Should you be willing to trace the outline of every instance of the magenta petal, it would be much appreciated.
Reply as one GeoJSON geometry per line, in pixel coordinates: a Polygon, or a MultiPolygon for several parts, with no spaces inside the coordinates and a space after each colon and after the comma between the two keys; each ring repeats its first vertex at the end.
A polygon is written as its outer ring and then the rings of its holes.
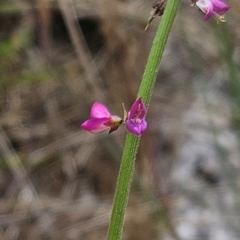
{"type": "Polygon", "coordinates": [[[204,20],[208,20],[213,14],[220,16],[222,16],[225,12],[229,10],[230,7],[227,4],[220,0],[198,0],[196,3],[196,5],[200,8],[203,13],[205,13],[205,17],[204,20]]]}
{"type": "Polygon", "coordinates": [[[230,6],[229,6],[225,3],[223,1],[217,0],[211,0],[213,5],[213,10],[216,14],[221,15],[222,15],[227,11],[229,10],[230,6]]]}
{"type": "Polygon", "coordinates": [[[213,12],[213,5],[211,1],[212,0],[198,0],[196,3],[196,4],[205,15],[204,21],[205,20],[206,20],[210,18],[212,16],[213,12]]]}
{"type": "Polygon", "coordinates": [[[141,98],[140,98],[136,100],[131,107],[129,111],[129,114],[128,118],[131,119],[135,118],[136,116],[141,119],[141,118],[145,117],[146,113],[146,109],[145,105],[142,100],[141,98]]]}
{"type": "Polygon", "coordinates": [[[204,20],[208,20],[213,14],[214,13],[213,9],[213,5],[211,4],[209,4],[209,6],[207,10],[206,15],[205,14],[204,20]]]}
{"type": "Polygon", "coordinates": [[[97,119],[92,119],[88,120],[81,124],[81,128],[86,131],[89,131],[91,133],[99,133],[110,129],[110,127],[108,126],[103,125],[110,120],[108,119],[110,118],[101,118],[97,119]]]}
{"type": "Polygon", "coordinates": [[[129,132],[130,132],[135,135],[139,136],[140,135],[145,131],[147,127],[147,123],[145,119],[146,113],[146,108],[141,98],[138,98],[133,104],[131,108],[128,113],[128,116],[126,122],[126,126],[129,132]]]}
{"type": "Polygon", "coordinates": [[[142,123],[137,123],[130,120],[127,120],[126,122],[126,126],[129,132],[130,132],[134,135],[139,136],[143,134],[147,128],[147,123],[145,119],[144,119],[140,122],[142,123]]]}
{"type": "Polygon", "coordinates": [[[209,11],[205,14],[204,20],[207,20],[212,17],[213,13],[213,10],[209,11]]]}
{"type": "Polygon", "coordinates": [[[91,113],[90,114],[91,118],[110,118],[111,116],[111,115],[107,108],[102,104],[98,102],[96,102],[92,105],[91,109],[91,113]]]}

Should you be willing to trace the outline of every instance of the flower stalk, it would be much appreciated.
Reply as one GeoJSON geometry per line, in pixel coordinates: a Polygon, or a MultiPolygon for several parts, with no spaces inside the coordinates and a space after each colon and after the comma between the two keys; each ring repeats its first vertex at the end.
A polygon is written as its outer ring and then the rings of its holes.
{"type": "MultiPolygon", "coordinates": [[[[109,226],[107,240],[120,240],[122,235],[125,212],[127,205],[133,174],[136,156],[138,149],[140,139],[141,138],[128,133],[126,139],[125,145],[120,168],[117,183],[114,199],[113,208],[110,222],[109,226]]],[[[141,84],[138,93],[138,98],[141,98],[148,108],[150,102],[157,74],[166,43],[181,0],[168,0],[168,2],[165,10],[160,24],[156,33],[147,63],[141,84]]]]}

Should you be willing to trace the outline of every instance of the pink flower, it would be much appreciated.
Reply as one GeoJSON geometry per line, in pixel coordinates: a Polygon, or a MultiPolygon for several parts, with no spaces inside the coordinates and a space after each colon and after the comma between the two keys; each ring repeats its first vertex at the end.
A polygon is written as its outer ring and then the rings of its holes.
{"type": "Polygon", "coordinates": [[[145,119],[146,113],[146,108],[141,98],[138,98],[133,104],[131,108],[128,113],[128,115],[126,121],[126,126],[129,132],[130,132],[134,135],[139,136],[147,129],[147,123],[145,119]]]}
{"type": "Polygon", "coordinates": [[[122,123],[122,119],[121,118],[117,116],[111,115],[107,108],[102,104],[98,102],[96,102],[92,105],[90,115],[91,119],[88,120],[81,124],[81,128],[86,131],[88,131],[91,133],[98,133],[103,132],[109,130],[109,133],[116,131],[121,124],[122,123]]]}
{"type": "Polygon", "coordinates": [[[193,3],[195,3],[199,8],[205,15],[204,20],[208,20],[212,15],[218,16],[217,17],[220,21],[224,21],[224,16],[223,16],[229,9],[231,7],[222,1],[220,0],[194,0],[193,3]]]}

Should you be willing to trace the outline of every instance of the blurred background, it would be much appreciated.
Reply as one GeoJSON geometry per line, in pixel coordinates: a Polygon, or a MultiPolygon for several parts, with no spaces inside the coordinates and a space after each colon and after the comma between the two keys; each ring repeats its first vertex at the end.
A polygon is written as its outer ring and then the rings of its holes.
{"type": "MultiPolygon", "coordinates": [[[[135,99],[150,49],[160,18],[156,18],[146,32],[144,30],[154,2],[143,0],[0,0],[0,240],[60,240],[96,240],[105,239],[112,206],[113,196],[126,133],[124,126],[110,135],[106,133],[93,135],[80,129],[80,124],[88,118],[92,103],[98,101],[107,105],[111,113],[122,116],[122,102],[128,109],[135,99]]],[[[231,240],[240,239],[240,179],[239,175],[240,165],[240,24],[240,1],[228,0],[231,8],[226,15],[227,22],[218,24],[216,20],[203,21],[203,14],[195,7],[190,7],[190,0],[183,0],[165,50],[147,118],[149,127],[146,133],[142,136],[125,224],[123,240],[231,240]]]]}

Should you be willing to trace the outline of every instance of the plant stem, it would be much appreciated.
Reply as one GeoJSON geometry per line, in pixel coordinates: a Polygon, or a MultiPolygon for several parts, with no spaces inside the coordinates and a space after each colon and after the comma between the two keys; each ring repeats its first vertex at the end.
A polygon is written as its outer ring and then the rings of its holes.
{"type": "MultiPolygon", "coordinates": [[[[136,156],[138,149],[140,138],[132,135],[129,132],[127,135],[121,164],[115,193],[113,207],[108,233],[107,240],[120,240],[122,235],[123,226],[125,213],[129,196],[130,188],[133,176],[135,162],[136,156]]],[[[168,1],[163,17],[159,26],[155,37],[153,43],[147,63],[141,84],[139,89],[138,96],[142,98],[148,108],[149,105],[155,82],[158,70],[165,46],[175,17],[181,0],[168,0],[168,1]]]]}
{"type": "Polygon", "coordinates": [[[149,105],[155,82],[159,67],[166,44],[171,28],[177,12],[178,8],[180,4],[181,0],[168,0],[168,2],[165,10],[160,24],[156,33],[148,59],[143,77],[138,93],[138,97],[142,97],[143,100],[147,106],[149,105]]]}

